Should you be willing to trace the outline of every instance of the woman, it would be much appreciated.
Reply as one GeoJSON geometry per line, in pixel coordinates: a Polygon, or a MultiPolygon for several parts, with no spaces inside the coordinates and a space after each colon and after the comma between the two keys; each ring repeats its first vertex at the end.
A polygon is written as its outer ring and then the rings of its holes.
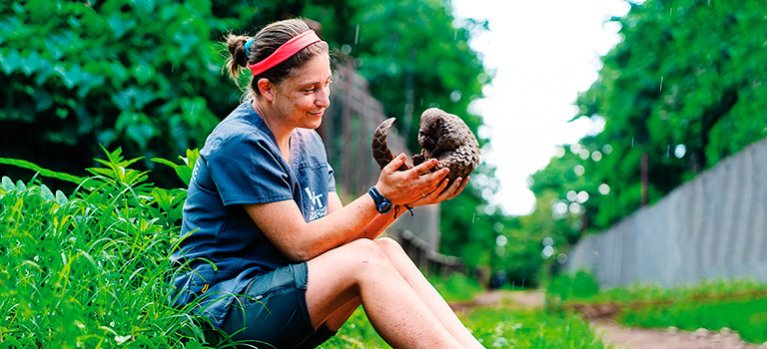
{"type": "Polygon", "coordinates": [[[477,348],[481,346],[394,240],[378,237],[406,207],[434,204],[457,196],[469,181],[458,179],[448,186],[447,169],[431,172],[437,161],[429,161],[406,171],[396,171],[406,160],[402,153],[386,166],[371,191],[344,207],[335,191],[335,183],[322,141],[316,132],[328,107],[331,75],[327,45],[300,19],[273,22],[252,38],[230,35],[226,40],[232,57],[227,64],[232,77],[236,79],[241,67],[248,67],[253,77],[249,85],[249,97],[215,128],[206,141],[194,170],[183,212],[182,241],[172,257],[175,264],[189,266],[175,278],[175,304],[184,305],[199,297],[195,311],[210,318],[213,325],[237,340],[247,340],[260,347],[293,348],[313,348],[331,337],[361,303],[373,326],[390,345],[399,348],[477,348]]]}

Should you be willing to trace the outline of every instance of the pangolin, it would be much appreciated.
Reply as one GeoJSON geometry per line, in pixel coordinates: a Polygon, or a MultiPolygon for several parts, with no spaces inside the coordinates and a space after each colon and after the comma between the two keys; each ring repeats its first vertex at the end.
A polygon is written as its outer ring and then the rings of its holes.
{"type": "MultiPolygon", "coordinates": [[[[439,160],[438,164],[431,170],[435,171],[447,167],[450,171],[447,177],[451,182],[458,177],[464,178],[469,175],[480,162],[480,151],[477,139],[461,118],[437,108],[429,108],[422,113],[418,137],[418,142],[422,149],[420,153],[413,156],[413,164],[416,166],[428,159],[435,158],[439,160]]],[[[372,143],[373,155],[381,169],[393,160],[393,155],[389,149],[387,143],[388,133],[396,118],[390,118],[385,120],[374,130],[372,143]]],[[[397,170],[405,170],[410,168],[406,163],[397,170]]]]}

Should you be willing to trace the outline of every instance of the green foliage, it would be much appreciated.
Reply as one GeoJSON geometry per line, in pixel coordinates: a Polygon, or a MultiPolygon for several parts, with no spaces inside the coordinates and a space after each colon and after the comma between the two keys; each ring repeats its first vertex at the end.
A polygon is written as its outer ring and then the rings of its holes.
{"type": "Polygon", "coordinates": [[[0,73],[9,84],[1,91],[4,102],[0,115],[0,121],[10,133],[4,142],[10,155],[50,164],[58,162],[58,167],[83,168],[98,150],[95,144],[123,144],[127,153],[165,156],[178,153],[201,141],[218,121],[207,101],[237,101],[233,93],[222,93],[226,79],[221,76],[219,68],[222,59],[210,34],[219,23],[212,15],[210,3],[205,1],[157,3],[153,1],[136,2],[116,0],[92,3],[57,0],[53,1],[28,1],[3,8],[1,20],[0,73]],[[49,153],[28,153],[26,149],[40,149],[44,147],[53,150],[49,153]]]}
{"type": "Polygon", "coordinates": [[[5,320],[0,326],[0,342],[11,347],[25,348],[38,347],[74,348],[79,347],[180,347],[186,345],[201,347],[205,340],[200,320],[189,315],[185,309],[174,309],[167,304],[170,286],[166,281],[172,271],[168,256],[177,240],[185,190],[157,188],[146,182],[148,173],[130,168],[140,159],[125,160],[119,148],[98,161],[102,166],[89,169],[92,176],[82,180],[76,192],[68,196],[60,191],[53,192],[35,179],[27,183],[3,177],[0,187],[0,224],[3,232],[0,236],[0,310],[5,320]]]}
{"type": "MultiPolygon", "coordinates": [[[[590,349],[611,348],[602,342],[590,328],[588,323],[577,316],[565,314],[548,314],[541,311],[524,311],[500,307],[495,308],[486,307],[474,309],[460,316],[466,325],[483,345],[488,348],[551,349],[590,349]]],[[[337,335],[320,347],[324,348],[339,348],[352,349],[375,348],[390,348],[375,331],[360,308],[353,314],[348,322],[342,327],[337,335]]]]}
{"type": "Polygon", "coordinates": [[[476,279],[464,274],[458,273],[453,273],[446,277],[432,276],[428,276],[429,281],[448,302],[455,301],[470,301],[478,294],[485,290],[476,279]]]}
{"type": "MultiPolygon", "coordinates": [[[[697,284],[671,288],[654,285],[638,284],[626,287],[611,288],[600,292],[591,289],[579,296],[572,292],[573,297],[561,297],[561,301],[576,301],[580,303],[616,303],[623,306],[618,321],[630,326],[653,327],[668,327],[672,326],[685,330],[695,330],[703,328],[715,331],[726,327],[739,333],[743,339],[753,343],[762,343],[767,340],[767,334],[764,330],[767,326],[767,284],[748,280],[711,280],[697,284]]],[[[555,278],[550,285],[547,295],[567,293],[560,291],[563,287],[554,285],[559,278],[555,278]]],[[[582,284],[590,284],[594,277],[586,276],[582,284]]],[[[578,279],[569,275],[569,280],[578,279]]]]}
{"type": "Polygon", "coordinates": [[[658,327],[665,328],[673,326],[683,330],[693,331],[701,328],[716,331],[727,328],[738,333],[744,341],[756,344],[764,343],[767,339],[767,295],[762,298],[756,299],[725,300],[714,303],[704,303],[694,300],[688,300],[674,303],[671,307],[664,307],[660,310],[647,308],[639,310],[628,312],[621,316],[620,321],[627,325],[645,327],[658,327]]]}
{"type": "MultiPolygon", "coordinates": [[[[140,166],[155,170],[155,177],[161,185],[175,184],[176,175],[159,171],[153,158],[171,158],[189,148],[199,148],[214,125],[236,105],[242,93],[221,73],[226,50],[218,43],[226,32],[251,35],[270,22],[289,17],[304,17],[318,21],[332,49],[354,56],[362,74],[369,79],[374,96],[383,102],[388,115],[402,117],[413,148],[420,111],[435,105],[463,117],[475,134],[482,122],[481,117],[468,111],[469,102],[481,96],[481,87],[492,79],[467,41],[474,32],[486,29],[486,23],[475,21],[456,23],[449,3],[438,1],[325,0],[254,3],[246,0],[219,2],[206,0],[165,2],[120,0],[97,1],[39,0],[0,4],[0,76],[8,83],[1,92],[0,123],[5,132],[0,141],[0,156],[28,160],[56,170],[85,175],[81,169],[92,165],[91,161],[101,151],[96,144],[121,145],[126,154],[143,154],[140,166]]],[[[463,196],[443,206],[445,221],[441,224],[448,250],[472,260],[473,264],[489,262],[488,248],[495,236],[487,224],[476,225],[476,216],[483,216],[487,199],[481,192],[493,189],[491,169],[484,167],[476,172],[491,177],[481,185],[473,184],[463,196]]],[[[15,167],[8,168],[9,174],[21,176],[15,167]]],[[[491,227],[498,217],[486,220],[491,227]]]]}
{"type": "Polygon", "coordinates": [[[566,301],[576,299],[587,299],[598,294],[600,289],[599,285],[595,277],[590,273],[583,271],[579,271],[573,274],[561,274],[552,278],[547,286],[546,290],[547,298],[554,298],[559,301],[566,301]]]}
{"type": "Polygon", "coordinates": [[[764,80],[767,75],[767,55],[760,48],[763,44],[763,36],[757,33],[767,30],[767,19],[763,17],[762,1],[744,1],[740,3],[676,0],[672,1],[648,1],[635,7],[623,18],[617,20],[621,25],[622,42],[603,58],[604,65],[599,78],[590,89],[579,97],[580,117],[605,117],[605,130],[595,137],[591,145],[598,147],[609,145],[616,151],[604,156],[607,161],[589,164],[597,178],[616,190],[609,194],[618,198],[591,205],[597,210],[596,228],[603,228],[628,214],[641,204],[637,192],[640,172],[639,161],[640,154],[648,154],[649,202],[656,201],[694,174],[712,166],[721,159],[766,136],[764,125],[767,121],[764,80]],[[620,206],[618,210],[601,210],[616,203],[620,206]],[[674,154],[678,146],[683,146],[687,152],[674,154]]]}
{"type": "Polygon", "coordinates": [[[745,294],[757,294],[767,292],[767,284],[748,280],[710,280],[698,284],[671,288],[657,285],[639,284],[623,287],[610,288],[586,298],[580,299],[595,302],[671,302],[678,300],[689,299],[702,299],[704,298],[713,299],[725,297],[732,295],[745,294]]]}
{"type": "Polygon", "coordinates": [[[545,168],[533,175],[533,190],[540,204],[551,205],[554,212],[537,210],[534,215],[567,223],[550,226],[524,226],[525,230],[532,231],[542,228],[557,240],[564,241],[564,252],[584,234],[604,230],[644,205],[656,202],[683,183],[722,159],[767,136],[767,87],[764,83],[767,77],[767,51],[763,50],[767,19],[764,14],[762,1],[750,0],[735,2],[684,0],[649,0],[641,3],[630,2],[632,8],[624,17],[611,19],[621,26],[622,41],[602,58],[602,66],[597,81],[577,99],[578,112],[573,119],[586,118],[604,123],[604,129],[599,134],[586,136],[577,143],[564,146],[545,168]]]}
{"type": "Polygon", "coordinates": [[[523,348],[548,349],[609,348],[591,330],[589,323],[574,315],[561,314],[548,314],[541,311],[513,311],[503,308],[481,308],[469,313],[465,323],[486,348],[523,348]]]}
{"type": "Polygon", "coordinates": [[[174,170],[177,175],[183,182],[187,186],[189,185],[191,180],[194,168],[198,159],[200,155],[199,149],[189,150],[189,148],[186,152],[186,157],[180,156],[179,155],[179,159],[183,162],[181,164],[177,164],[165,159],[161,158],[153,158],[152,161],[158,163],[168,166],[174,170]]]}
{"type": "MultiPolygon", "coordinates": [[[[386,115],[400,118],[396,124],[405,137],[411,151],[419,151],[416,140],[421,111],[431,107],[438,107],[460,116],[476,135],[482,121],[482,117],[468,111],[470,102],[482,96],[482,87],[491,81],[493,75],[485,69],[477,54],[468,45],[469,39],[478,32],[487,29],[487,22],[469,20],[458,24],[453,16],[450,4],[443,1],[419,1],[389,0],[383,1],[352,0],[348,1],[322,1],[306,3],[300,13],[321,23],[325,37],[341,54],[353,57],[361,75],[368,79],[373,96],[382,102],[386,115]]],[[[495,238],[498,233],[493,227],[502,220],[503,216],[490,210],[488,200],[498,187],[492,166],[482,165],[472,176],[471,184],[462,195],[441,205],[441,249],[445,253],[462,257],[469,266],[487,265],[491,262],[495,238]]],[[[488,140],[480,139],[483,145],[488,140]]]]}

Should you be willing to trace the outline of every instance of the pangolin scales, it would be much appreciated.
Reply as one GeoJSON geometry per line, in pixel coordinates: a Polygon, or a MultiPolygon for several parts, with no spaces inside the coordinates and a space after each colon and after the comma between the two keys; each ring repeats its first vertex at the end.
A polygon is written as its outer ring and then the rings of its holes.
{"type": "MultiPolygon", "coordinates": [[[[418,142],[422,149],[420,153],[413,156],[413,165],[417,165],[428,159],[435,158],[439,160],[432,172],[446,167],[451,170],[447,177],[451,182],[458,177],[466,178],[480,163],[480,151],[478,141],[464,121],[457,116],[436,108],[429,108],[422,113],[418,137],[418,142]]],[[[374,131],[372,143],[373,156],[381,168],[393,160],[393,155],[389,149],[387,143],[388,133],[396,118],[390,118],[382,122],[374,131]]],[[[405,164],[397,170],[405,170],[410,167],[405,164]]]]}

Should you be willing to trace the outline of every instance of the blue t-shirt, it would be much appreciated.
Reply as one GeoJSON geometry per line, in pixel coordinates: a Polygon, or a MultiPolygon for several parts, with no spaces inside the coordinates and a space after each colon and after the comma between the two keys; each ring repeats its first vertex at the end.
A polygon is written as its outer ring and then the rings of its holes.
{"type": "Polygon", "coordinates": [[[332,168],[328,164],[324,146],[318,134],[314,130],[297,129],[290,135],[290,165],[283,160],[272,132],[254,110],[248,100],[237,108],[213,130],[207,139],[194,169],[183,211],[181,241],[177,250],[172,253],[171,260],[180,269],[172,280],[176,293],[172,295],[174,304],[181,307],[197,297],[203,297],[196,311],[209,317],[215,326],[220,326],[235,295],[241,294],[251,278],[291,263],[269,240],[248,215],[242,205],[294,200],[307,222],[328,215],[328,193],[336,191],[332,168]]]}

